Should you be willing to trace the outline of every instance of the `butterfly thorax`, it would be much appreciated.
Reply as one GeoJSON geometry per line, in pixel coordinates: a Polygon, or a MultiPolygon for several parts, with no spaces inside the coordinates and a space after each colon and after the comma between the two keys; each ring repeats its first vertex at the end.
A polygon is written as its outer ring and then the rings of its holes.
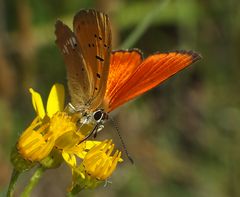
{"type": "Polygon", "coordinates": [[[95,138],[96,137],[98,132],[99,132],[104,128],[104,124],[105,122],[108,118],[108,114],[101,109],[99,109],[95,111],[88,114],[86,114],[79,119],[79,123],[80,132],[84,134],[86,136],[81,142],[86,140],[87,139],[92,136],[95,138]]]}
{"type": "Polygon", "coordinates": [[[93,131],[94,130],[96,130],[97,133],[105,127],[103,126],[105,122],[108,118],[108,114],[102,109],[98,109],[94,111],[92,111],[85,105],[80,107],[76,107],[69,103],[66,108],[65,111],[72,115],[77,119],[77,123],[79,130],[82,134],[87,135],[93,131]]]}

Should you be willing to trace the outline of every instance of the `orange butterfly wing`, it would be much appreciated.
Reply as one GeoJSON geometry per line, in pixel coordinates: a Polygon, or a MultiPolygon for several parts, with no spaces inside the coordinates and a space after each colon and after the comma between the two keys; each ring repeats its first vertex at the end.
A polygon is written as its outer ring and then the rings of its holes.
{"type": "MultiPolygon", "coordinates": [[[[122,86],[128,81],[129,77],[133,74],[137,67],[142,61],[142,54],[139,50],[135,49],[127,51],[119,50],[121,51],[113,51],[111,55],[110,64],[110,68],[107,83],[107,87],[105,95],[105,97],[109,98],[113,97],[122,86]]],[[[108,105],[108,101],[106,106],[103,106],[104,109],[105,107],[105,110],[108,105]]]]}
{"type": "Polygon", "coordinates": [[[121,59],[122,64],[115,65],[117,61],[113,61],[115,57],[111,58],[109,75],[113,77],[114,79],[119,78],[119,79],[124,78],[125,80],[120,83],[115,83],[112,79],[107,82],[107,91],[104,98],[105,102],[105,111],[109,112],[128,101],[140,95],[156,86],[168,78],[184,68],[189,65],[195,62],[201,58],[199,54],[191,51],[175,51],[177,52],[161,53],[155,54],[150,56],[143,61],[137,65],[137,62],[134,62],[134,66],[127,62],[131,59],[121,59]],[[116,67],[121,67],[121,72],[117,69],[113,69],[116,67]],[[132,70],[135,69],[135,71],[132,70]]]}

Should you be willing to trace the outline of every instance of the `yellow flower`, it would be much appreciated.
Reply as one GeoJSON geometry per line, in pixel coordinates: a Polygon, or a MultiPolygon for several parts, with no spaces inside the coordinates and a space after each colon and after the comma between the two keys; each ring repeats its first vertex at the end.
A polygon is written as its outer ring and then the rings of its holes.
{"type": "Polygon", "coordinates": [[[118,163],[123,161],[121,158],[121,152],[117,150],[112,156],[112,154],[114,147],[114,143],[113,145],[112,140],[106,140],[96,145],[88,151],[81,164],[75,168],[73,168],[73,174],[72,189],[76,191],[80,191],[81,189],[88,188],[94,188],[98,185],[104,181],[106,181],[112,174],[114,170],[115,170],[118,163]]]}
{"type": "Polygon", "coordinates": [[[32,95],[32,100],[33,106],[37,114],[37,116],[33,121],[30,126],[26,129],[20,137],[17,144],[17,148],[20,154],[26,159],[32,161],[39,161],[46,157],[51,151],[53,149],[56,136],[55,133],[53,135],[54,126],[53,121],[51,121],[53,117],[57,112],[62,111],[64,104],[64,94],[65,94],[63,85],[58,84],[54,84],[50,92],[47,104],[47,112],[45,112],[41,96],[30,87],[30,92],[32,95]]]}
{"type": "Polygon", "coordinates": [[[53,137],[45,140],[44,137],[43,133],[47,128],[49,124],[50,123],[48,123],[41,125],[42,124],[39,118],[40,117],[36,117],[31,124],[24,132],[20,137],[18,141],[17,148],[20,154],[26,159],[32,161],[39,161],[46,157],[52,149],[54,145],[53,137]]]}
{"type": "Polygon", "coordinates": [[[90,176],[99,180],[105,180],[109,177],[110,177],[113,172],[115,169],[121,157],[121,152],[117,150],[114,154],[115,155],[111,156],[112,153],[114,148],[114,143],[113,145],[112,140],[105,140],[100,144],[94,147],[88,152],[84,158],[83,163],[84,168],[85,166],[85,172],[90,176]]]}
{"type": "MultiPolygon", "coordinates": [[[[30,88],[30,92],[32,95],[32,100],[33,106],[36,112],[36,117],[30,125],[23,133],[20,137],[18,141],[17,146],[18,151],[23,158],[30,161],[47,161],[48,165],[50,160],[42,160],[50,155],[53,150],[55,155],[57,149],[70,167],[74,167],[76,164],[76,156],[80,158],[84,158],[88,150],[101,142],[87,140],[79,144],[85,136],[86,131],[80,131],[77,125],[78,116],[67,114],[69,113],[64,112],[64,105],[65,95],[64,86],[60,84],[54,84],[51,89],[47,103],[46,112],[42,100],[41,95],[37,92],[30,88]]],[[[88,125],[87,127],[90,132],[93,127],[92,125],[88,125]]]]}
{"type": "MultiPolygon", "coordinates": [[[[48,156],[54,147],[60,150],[70,149],[74,147],[80,140],[84,138],[81,132],[77,132],[77,127],[76,123],[77,119],[73,116],[67,114],[64,110],[64,104],[65,96],[64,86],[60,84],[54,84],[50,92],[47,103],[46,112],[44,108],[42,100],[40,94],[35,91],[31,88],[30,92],[32,95],[32,100],[33,106],[36,112],[37,116],[33,121],[30,126],[26,129],[20,137],[18,141],[17,148],[20,154],[26,159],[32,161],[40,161],[48,156]]],[[[84,143],[80,146],[83,148],[84,143]]]]}
{"type": "Polygon", "coordinates": [[[72,187],[75,191],[79,191],[84,188],[94,188],[101,183],[109,178],[115,169],[118,163],[122,161],[121,156],[121,152],[117,150],[113,155],[114,145],[111,140],[106,140],[102,142],[88,140],[82,141],[89,132],[91,132],[94,126],[93,124],[87,124],[82,127],[78,126],[79,115],[69,114],[64,111],[64,87],[59,84],[54,84],[50,92],[47,103],[46,110],[43,105],[42,99],[39,93],[30,88],[33,106],[36,112],[36,117],[20,137],[17,144],[17,153],[13,151],[13,161],[15,167],[22,170],[29,169],[36,163],[39,162],[46,168],[54,168],[59,166],[64,159],[72,171],[73,178],[72,187]],[[21,162],[25,160],[31,162],[21,162]],[[19,160],[21,164],[19,166],[19,160]]]}

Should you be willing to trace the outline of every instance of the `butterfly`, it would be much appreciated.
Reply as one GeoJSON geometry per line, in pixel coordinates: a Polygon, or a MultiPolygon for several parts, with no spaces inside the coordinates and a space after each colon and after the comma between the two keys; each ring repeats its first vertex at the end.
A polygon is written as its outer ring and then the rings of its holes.
{"type": "Polygon", "coordinates": [[[81,10],[74,16],[73,23],[73,31],[61,21],[57,20],[55,27],[56,43],[63,55],[66,66],[69,92],[71,97],[71,101],[70,105],[73,110],[81,115],[81,119],[83,124],[91,123],[95,125],[94,130],[98,130],[108,117],[108,113],[156,86],[176,73],[184,68],[202,58],[198,53],[191,51],[176,51],[164,53],[158,53],[151,55],[144,60],[139,49],[112,51],[111,32],[109,17],[105,14],[90,8],[89,10],[81,10]]]}

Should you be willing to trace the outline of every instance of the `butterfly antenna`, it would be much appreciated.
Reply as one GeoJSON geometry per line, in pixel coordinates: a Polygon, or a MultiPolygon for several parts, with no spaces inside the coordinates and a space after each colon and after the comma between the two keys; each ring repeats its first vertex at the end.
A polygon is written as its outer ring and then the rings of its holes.
{"type": "Polygon", "coordinates": [[[126,147],[122,137],[120,133],[120,131],[117,124],[114,119],[110,116],[109,117],[113,126],[117,132],[118,136],[120,140],[124,151],[127,157],[132,164],[134,164],[134,162],[130,155],[129,154],[126,147]]]}

